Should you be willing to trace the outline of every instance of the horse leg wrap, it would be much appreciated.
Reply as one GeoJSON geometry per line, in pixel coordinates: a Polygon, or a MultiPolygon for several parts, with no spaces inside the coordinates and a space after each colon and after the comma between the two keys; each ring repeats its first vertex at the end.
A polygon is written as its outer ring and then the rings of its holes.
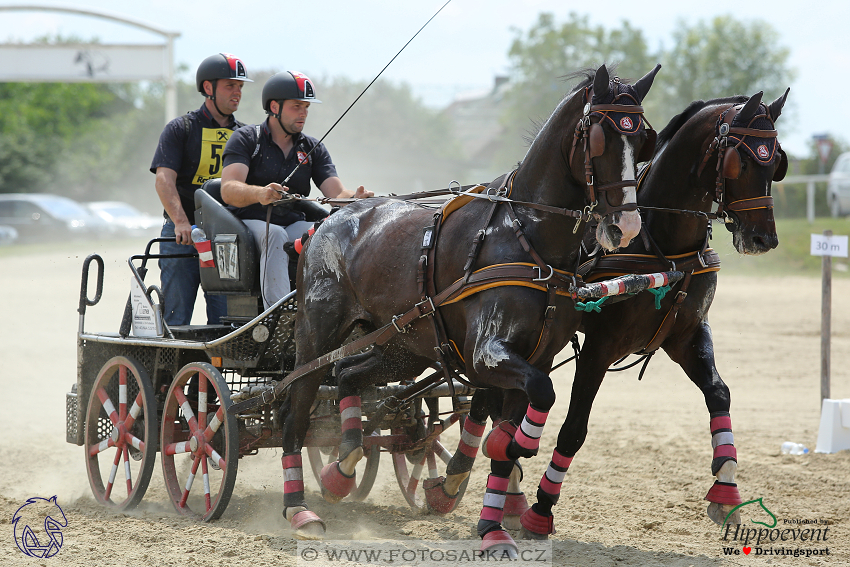
{"type": "Polygon", "coordinates": [[[501,524],[504,514],[504,509],[507,489],[509,482],[509,477],[502,477],[491,473],[488,477],[484,501],[477,529],[479,536],[483,537],[488,533],[494,530],[502,530],[501,524]]]}
{"type": "Polygon", "coordinates": [[[515,436],[508,449],[507,454],[514,459],[520,457],[533,457],[538,453],[540,438],[549,412],[540,411],[529,404],[526,414],[515,436]]]}
{"type": "Polygon", "coordinates": [[[539,535],[549,535],[555,533],[553,519],[553,515],[549,514],[548,516],[540,514],[532,507],[521,516],[520,521],[523,527],[530,532],[539,535]]]}
{"type": "Polygon", "coordinates": [[[345,475],[339,468],[339,461],[334,461],[324,466],[321,471],[320,475],[322,487],[322,494],[326,501],[333,503],[337,502],[349,494],[354,487],[356,482],[356,473],[350,477],[345,475]]]}
{"type": "Polygon", "coordinates": [[[743,502],[737,487],[737,483],[732,483],[716,481],[704,499],[708,501],[719,504],[734,505],[742,504],[743,502]]]}
{"type": "Polygon", "coordinates": [[[282,463],[284,478],[284,507],[287,508],[301,506],[306,506],[304,495],[304,487],[302,471],[302,460],[300,452],[290,453],[282,455],[282,463]]]}
{"type": "Polygon", "coordinates": [[[361,400],[360,396],[351,395],[340,400],[339,407],[341,419],[341,436],[342,438],[339,451],[340,461],[344,460],[355,448],[362,447],[363,442],[361,400]]]}
{"type": "MultiPolygon", "coordinates": [[[[467,417],[465,421],[457,451],[450,461],[447,467],[447,475],[465,474],[470,472],[480,446],[485,424],[474,421],[471,417],[467,417]]],[[[423,486],[426,496],[426,501],[430,510],[443,514],[449,513],[456,508],[459,491],[450,496],[445,489],[445,477],[425,479],[423,486]]]]}
{"type": "Polygon", "coordinates": [[[728,412],[712,412],[711,415],[710,427],[712,436],[713,458],[711,467],[712,475],[716,475],[724,463],[729,460],[734,460],[737,464],[737,454],[731,427],[731,419],[728,412]]]}
{"type": "Polygon", "coordinates": [[[484,446],[482,451],[485,457],[489,458],[495,461],[507,461],[514,460],[507,456],[507,451],[513,440],[517,430],[516,426],[507,421],[500,421],[497,425],[493,427],[487,435],[484,441],[484,446]]]}
{"type": "MultiPolygon", "coordinates": [[[[515,554],[518,549],[513,539],[508,532],[502,529],[488,531],[482,538],[482,543],[479,551],[485,552],[489,549],[495,546],[499,546],[503,550],[507,548],[512,548],[515,554]]],[[[496,557],[500,557],[497,550],[496,557]]]]}
{"type": "Polygon", "coordinates": [[[505,515],[516,516],[520,516],[528,510],[529,508],[526,496],[522,491],[517,493],[507,493],[505,501],[504,512],[505,515]]]}
{"type": "Polygon", "coordinates": [[[545,502],[551,507],[558,502],[563,481],[573,458],[564,456],[555,449],[548,467],[541,479],[538,488],[538,501],[545,502]]]}

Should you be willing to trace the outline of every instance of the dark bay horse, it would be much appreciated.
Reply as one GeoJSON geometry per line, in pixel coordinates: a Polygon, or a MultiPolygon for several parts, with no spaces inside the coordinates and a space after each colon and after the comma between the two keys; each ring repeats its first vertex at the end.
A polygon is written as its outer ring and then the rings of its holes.
{"type": "MultiPolygon", "coordinates": [[[[655,296],[645,292],[584,315],[582,322],[585,339],[577,363],[569,409],[548,468],[538,486],[536,503],[522,515],[523,537],[546,538],[553,530],[552,506],[557,503],[565,473],[585,439],[592,403],[610,365],[631,353],[650,353],[661,347],[703,393],[709,414],[713,457],[710,472],[718,478],[706,497],[709,517],[722,526],[733,508],[742,502],[735,483],[737,463],[730,418],[730,393],[716,369],[711,331],[707,317],[715,292],[720,259],[707,247],[711,229],[709,215],[714,201],[718,203],[717,216],[727,219],[726,227],[732,232],[734,245],[739,254],[764,254],[778,245],[770,183],[784,178],[788,161],[777,140],[775,126],[789,91],[769,105],[761,103],[762,92],[753,96],[694,102],[659,134],[657,153],[640,182],[638,195],[648,239],[638,238],[620,254],[605,255],[591,263],[587,281],[628,272],[648,273],[673,268],[692,274],[672,288],[657,308],[655,296]],[[677,215],[672,209],[697,212],[677,215]]],[[[741,523],[733,513],[730,523],[741,523]]]]}
{"type": "MultiPolygon", "coordinates": [[[[436,211],[395,199],[375,198],[356,202],[329,217],[308,241],[301,256],[297,284],[298,315],[296,321],[297,368],[338,348],[357,324],[369,332],[386,329],[393,337],[364,353],[343,358],[334,368],[342,420],[341,458],[322,469],[323,496],[333,502],[345,496],[354,484],[354,465],[363,456],[360,390],[370,384],[394,382],[419,375],[426,369],[454,364],[475,387],[493,386],[521,393],[528,408],[528,419],[537,424],[511,442],[515,455],[529,456],[537,452],[538,433],[556,396],[548,375],[554,357],[575,332],[581,320],[566,289],[571,284],[584,224],[592,215],[599,223],[597,239],[609,251],[625,245],[640,231],[635,201],[636,164],[650,134],[643,124],[641,103],[660,65],[632,86],[610,78],[604,64],[565,98],[542,127],[517,170],[494,181],[478,199],[468,195],[464,206],[436,211]],[[414,306],[423,316],[405,320],[414,306]],[[448,298],[443,295],[452,288],[460,292],[448,298]]],[[[310,408],[327,373],[315,371],[292,382],[283,409],[284,514],[300,537],[318,537],[325,531],[322,520],[306,507],[301,478],[301,450],[310,422],[310,408]]],[[[484,536],[486,545],[514,543],[499,524],[501,510],[492,504],[484,536]]],[[[483,424],[466,419],[465,438],[477,449],[483,424]]],[[[498,495],[504,473],[489,484],[488,490],[498,495]]]]}

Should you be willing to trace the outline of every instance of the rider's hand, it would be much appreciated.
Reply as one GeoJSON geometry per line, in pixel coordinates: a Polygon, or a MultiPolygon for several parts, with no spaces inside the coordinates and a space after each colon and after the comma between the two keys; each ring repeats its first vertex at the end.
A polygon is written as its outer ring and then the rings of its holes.
{"type": "Polygon", "coordinates": [[[268,205],[280,200],[282,196],[282,194],[288,191],[288,187],[284,187],[277,183],[270,183],[261,189],[258,198],[258,202],[263,205],[268,205]]]}
{"type": "Polygon", "coordinates": [[[176,223],[175,224],[175,241],[177,244],[192,245],[191,232],[191,226],[188,222],[188,220],[176,223]]]}
{"type": "Polygon", "coordinates": [[[353,196],[353,198],[358,199],[373,197],[375,192],[365,190],[364,186],[362,185],[358,187],[353,196]]]}

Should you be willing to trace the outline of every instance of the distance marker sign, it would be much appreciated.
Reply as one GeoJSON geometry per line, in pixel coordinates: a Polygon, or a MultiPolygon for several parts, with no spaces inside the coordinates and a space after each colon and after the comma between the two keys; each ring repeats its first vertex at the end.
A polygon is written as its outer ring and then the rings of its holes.
{"type": "Polygon", "coordinates": [[[821,234],[811,234],[811,248],[810,255],[818,256],[848,257],[848,235],[838,235],[828,236],[821,234]]]}

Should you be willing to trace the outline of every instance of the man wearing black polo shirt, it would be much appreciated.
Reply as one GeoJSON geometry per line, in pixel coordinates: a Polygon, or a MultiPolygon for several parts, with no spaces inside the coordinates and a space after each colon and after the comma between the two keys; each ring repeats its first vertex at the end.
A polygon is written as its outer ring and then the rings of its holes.
{"type": "Polygon", "coordinates": [[[305,75],[295,72],[282,72],[271,77],[264,86],[262,94],[263,107],[270,116],[260,125],[243,127],[234,132],[223,151],[222,198],[251,231],[260,250],[260,274],[264,304],[266,309],[290,292],[288,269],[289,256],[283,249],[284,243],[297,239],[313,225],[305,220],[304,214],[285,205],[273,206],[266,240],[267,206],[279,200],[283,191],[308,196],[312,181],[327,198],[362,198],[374,196],[360,185],[356,192],[345,189],[327,150],[317,139],[302,133],[310,104],[318,102],[312,82],[305,75]],[[297,170],[285,187],[280,185],[299,163],[297,170]]]}
{"type": "MultiPolygon", "coordinates": [[[[196,88],[206,99],[199,109],[170,121],[162,132],[150,170],[156,174],[155,188],[164,207],[165,221],[160,235],[174,240],[160,244],[161,254],[193,253],[191,230],[194,220],[194,193],[204,182],[221,176],[222,151],[233,130],[242,126],[233,116],[239,105],[243,82],[251,82],[241,60],[230,54],[220,53],[204,59],[196,73],[196,88]]],[[[199,261],[194,258],[164,258],[159,260],[162,289],[165,296],[165,320],[168,325],[186,325],[190,323],[200,280],[199,261]]],[[[226,314],[226,297],[205,294],[208,324],[218,324],[221,316],[226,314]]]]}

